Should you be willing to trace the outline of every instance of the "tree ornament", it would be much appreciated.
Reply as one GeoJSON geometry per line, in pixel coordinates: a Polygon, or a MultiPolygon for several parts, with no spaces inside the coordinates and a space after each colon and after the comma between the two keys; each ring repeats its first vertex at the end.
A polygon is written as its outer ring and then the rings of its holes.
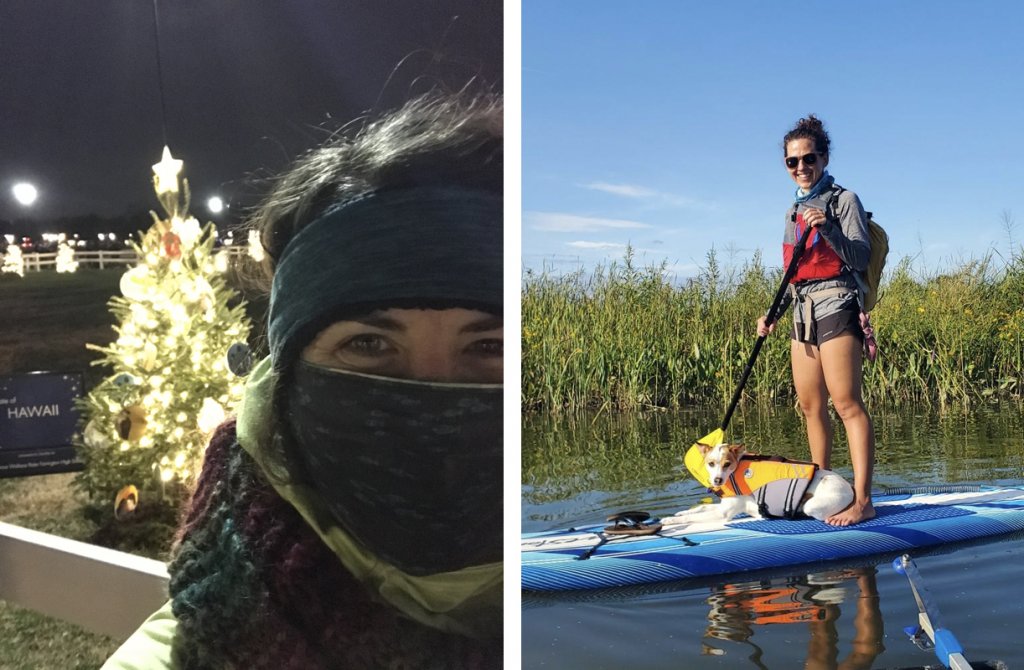
{"type": "Polygon", "coordinates": [[[121,278],[119,285],[120,290],[123,296],[129,300],[139,302],[146,300],[155,283],[154,278],[145,265],[141,265],[127,271],[121,278]]]}
{"type": "Polygon", "coordinates": [[[139,362],[140,367],[145,371],[148,372],[152,371],[157,365],[158,355],[159,353],[155,345],[150,342],[146,342],[143,347],[142,352],[142,356],[139,362]]]}
{"type": "Polygon", "coordinates": [[[179,259],[181,256],[181,240],[179,236],[172,232],[167,232],[162,236],[162,240],[164,255],[172,259],[179,259]]]}
{"type": "Polygon", "coordinates": [[[88,422],[83,432],[82,438],[86,446],[96,449],[104,449],[109,447],[112,443],[105,433],[99,429],[95,420],[88,422]]]}
{"type": "Polygon", "coordinates": [[[136,386],[141,383],[140,379],[129,373],[125,372],[115,376],[112,381],[115,386],[123,387],[128,386],[136,386]]]}
{"type": "Polygon", "coordinates": [[[172,232],[178,237],[180,245],[189,250],[193,248],[195,244],[200,237],[202,232],[199,222],[193,216],[183,219],[178,218],[172,219],[171,226],[172,232]]]}
{"type": "Polygon", "coordinates": [[[145,408],[139,405],[134,405],[122,410],[115,417],[115,423],[118,436],[123,440],[126,440],[132,443],[138,443],[146,431],[147,421],[145,408]]]}
{"type": "Polygon", "coordinates": [[[139,495],[137,488],[133,485],[127,485],[120,490],[115,497],[114,506],[114,514],[116,519],[123,520],[133,514],[138,505],[139,495]]]}
{"type": "Polygon", "coordinates": [[[167,193],[176,194],[179,192],[179,183],[178,176],[182,169],[183,161],[172,158],[169,147],[165,146],[163,150],[162,159],[158,164],[153,165],[154,179],[154,187],[158,197],[167,193]]]}

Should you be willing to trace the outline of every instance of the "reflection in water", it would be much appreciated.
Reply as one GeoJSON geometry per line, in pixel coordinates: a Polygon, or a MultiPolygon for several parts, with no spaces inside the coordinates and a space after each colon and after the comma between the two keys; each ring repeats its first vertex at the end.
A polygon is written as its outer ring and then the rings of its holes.
{"type": "Polygon", "coordinates": [[[769,666],[762,662],[763,650],[753,641],[756,626],[775,625],[806,625],[809,630],[805,668],[809,670],[839,669],[858,670],[871,668],[874,661],[883,650],[884,631],[876,582],[876,569],[872,566],[809,574],[804,576],[754,582],[727,583],[714,587],[706,602],[710,607],[702,652],[706,655],[725,655],[725,650],[715,645],[714,640],[725,640],[747,644],[752,650],[749,659],[755,666],[766,670],[769,666]],[[844,602],[847,608],[854,606],[854,634],[851,653],[839,663],[839,634],[836,627],[844,602]],[[855,602],[849,604],[848,591],[856,591],[855,602]]]}

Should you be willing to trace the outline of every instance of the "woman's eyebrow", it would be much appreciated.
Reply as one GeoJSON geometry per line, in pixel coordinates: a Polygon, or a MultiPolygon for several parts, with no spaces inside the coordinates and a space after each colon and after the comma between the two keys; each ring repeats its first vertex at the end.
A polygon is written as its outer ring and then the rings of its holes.
{"type": "Polygon", "coordinates": [[[466,325],[461,329],[461,333],[469,333],[484,332],[499,329],[503,327],[503,317],[499,316],[490,316],[466,325]]]}
{"type": "Polygon", "coordinates": [[[351,320],[361,324],[386,330],[399,331],[404,331],[405,327],[402,323],[392,318],[386,316],[374,314],[353,318],[351,320]]]}

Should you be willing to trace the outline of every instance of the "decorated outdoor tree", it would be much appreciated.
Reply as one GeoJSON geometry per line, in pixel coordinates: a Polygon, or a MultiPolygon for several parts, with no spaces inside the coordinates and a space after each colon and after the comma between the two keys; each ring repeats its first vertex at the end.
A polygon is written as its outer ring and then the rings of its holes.
{"type": "Polygon", "coordinates": [[[22,277],[24,276],[24,259],[20,247],[15,244],[10,244],[7,249],[3,258],[3,263],[0,269],[3,273],[12,273],[22,277]]]}
{"type": "Polygon", "coordinates": [[[75,251],[65,239],[62,233],[55,261],[56,271],[59,273],[72,273],[76,271],[78,267],[78,263],[75,259],[75,251]]]}
{"type": "Polygon", "coordinates": [[[87,345],[104,355],[93,364],[108,364],[113,372],[82,401],[82,426],[79,452],[86,466],[75,481],[95,502],[113,502],[119,491],[129,491],[143,504],[159,500],[175,505],[188,489],[198,471],[201,456],[212,430],[234,409],[241,396],[243,381],[228,370],[226,355],[232,344],[246,341],[250,327],[241,298],[225,283],[226,255],[214,253],[215,227],[212,222],[201,228],[197,220],[188,215],[189,193],[187,180],[178,180],[183,161],[173,159],[165,146],[162,162],[154,166],[154,188],[167,217],[151,212],[154,223],[134,247],[141,260],[120,279],[121,296],[114,296],[108,304],[117,321],[117,340],[107,347],[87,345]]]}

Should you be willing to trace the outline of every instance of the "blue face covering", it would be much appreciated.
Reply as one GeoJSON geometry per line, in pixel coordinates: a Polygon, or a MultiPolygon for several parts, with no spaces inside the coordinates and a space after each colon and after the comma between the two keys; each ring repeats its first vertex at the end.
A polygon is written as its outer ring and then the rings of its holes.
{"type": "Polygon", "coordinates": [[[803,189],[797,187],[795,195],[795,203],[800,204],[812,199],[831,188],[834,180],[825,169],[822,176],[810,190],[805,192],[803,189]]]}

